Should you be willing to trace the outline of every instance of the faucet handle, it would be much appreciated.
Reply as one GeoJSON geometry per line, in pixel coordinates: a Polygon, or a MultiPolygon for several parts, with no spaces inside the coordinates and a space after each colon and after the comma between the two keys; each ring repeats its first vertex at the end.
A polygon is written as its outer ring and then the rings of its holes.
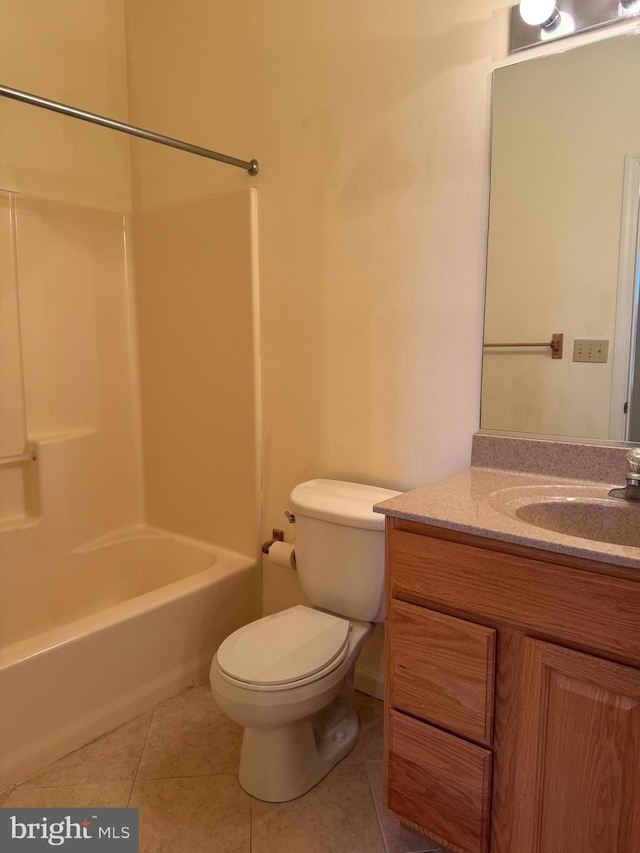
{"type": "Polygon", "coordinates": [[[633,449],[628,452],[626,457],[630,467],[630,471],[636,474],[640,474],[640,447],[638,447],[633,449]]]}
{"type": "Polygon", "coordinates": [[[614,488],[609,491],[609,495],[613,497],[620,497],[629,500],[640,501],[640,446],[627,451],[626,457],[629,468],[626,475],[626,487],[614,488]]]}

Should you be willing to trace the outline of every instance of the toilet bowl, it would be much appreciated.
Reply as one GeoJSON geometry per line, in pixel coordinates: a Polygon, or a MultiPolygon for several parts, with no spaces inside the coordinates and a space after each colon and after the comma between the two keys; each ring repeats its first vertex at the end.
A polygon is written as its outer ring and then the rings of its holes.
{"type": "Polygon", "coordinates": [[[353,679],[356,660],[363,644],[384,616],[384,518],[372,512],[373,504],[399,493],[391,490],[340,481],[314,480],[295,487],[289,501],[295,517],[296,560],[301,584],[313,607],[299,605],[263,618],[241,628],[224,640],[213,659],[210,672],[211,689],[221,709],[244,729],[238,777],[243,789],[256,798],[272,802],[290,801],[311,789],[355,746],[359,735],[359,721],[353,705],[353,679]]]}
{"type": "MultiPolygon", "coordinates": [[[[282,640],[278,651],[289,660],[280,673],[266,670],[258,674],[253,666],[253,680],[245,680],[249,675],[246,667],[238,666],[236,676],[230,670],[234,653],[223,643],[213,661],[210,674],[211,687],[221,709],[244,729],[238,777],[243,788],[254,797],[271,802],[287,801],[299,797],[320,781],[357,743],[360,723],[353,707],[353,675],[356,659],[363,644],[373,631],[373,624],[346,620],[303,606],[298,606],[250,624],[256,645],[264,628],[262,651],[269,648],[269,639],[277,632],[300,628],[303,632],[290,634],[290,650],[282,640]],[[328,624],[328,635],[319,639],[326,645],[322,653],[312,653],[308,642],[304,654],[304,623],[309,620],[309,634],[318,638],[316,616],[336,620],[335,630],[328,624]],[[327,659],[322,666],[320,660],[326,653],[327,659]]],[[[244,642],[243,652],[249,652],[252,638],[244,642]]],[[[238,640],[233,634],[228,640],[238,640]]]]}

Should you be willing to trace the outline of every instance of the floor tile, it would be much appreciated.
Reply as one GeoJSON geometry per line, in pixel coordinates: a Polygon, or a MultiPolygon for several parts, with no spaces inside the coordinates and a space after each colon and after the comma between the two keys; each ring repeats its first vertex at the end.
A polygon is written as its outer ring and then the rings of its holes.
{"type": "Polygon", "coordinates": [[[215,704],[207,683],[200,684],[162,703],[152,712],[141,716],[44,769],[13,790],[0,793],[0,807],[109,807],[130,805],[140,809],[141,842],[140,853],[427,853],[435,853],[441,849],[433,842],[406,829],[386,813],[382,805],[382,701],[356,692],[355,702],[361,721],[360,739],[353,752],[316,787],[298,800],[275,805],[251,799],[240,787],[237,778],[242,729],[226,717],[215,704]]]}
{"type": "MultiPolygon", "coordinates": [[[[135,783],[129,805],[139,809],[140,831],[140,853],[250,853],[250,798],[241,788],[234,776],[219,775],[213,776],[139,781],[135,783]]],[[[270,853],[280,853],[273,846],[270,853]]]]}
{"type": "Polygon", "coordinates": [[[51,787],[30,788],[20,787],[15,789],[3,805],[11,807],[58,808],[93,808],[126,807],[132,787],[131,782],[120,782],[109,784],[66,785],[51,787]]]}
{"type": "Polygon", "coordinates": [[[343,762],[332,770],[316,787],[299,799],[285,803],[266,803],[254,799],[252,807],[252,853],[384,853],[385,849],[364,765],[348,765],[343,762]]]}
{"type": "Polygon", "coordinates": [[[164,710],[190,710],[198,708],[207,709],[217,709],[217,705],[214,698],[208,681],[196,685],[159,704],[156,708],[164,710]]]}
{"type": "Polygon", "coordinates": [[[388,853],[430,853],[441,853],[441,849],[436,843],[425,837],[415,833],[405,828],[383,808],[383,769],[382,762],[371,762],[366,765],[366,769],[387,848],[388,853]]]}
{"type": "Polygon", "coordinates": [[[133,781],[144,745],[152,714],[150,712],[141,715],[98,739],[58,760],[32,776],[22,783],[21,787],[42,787],[114,782],[119,781],[133,781]]]}
{"type": "Polygon", "coordinates": [[[356,691],[354,704],[360,719],[360,733],[358,742],[349,755],[345,758],[343,763],[363,763],[369,761],[381,761],[383,756],[383,741],[382,732],[383,710],[383,701],[357,691],[356,691]]]}
{"type": "Polygon", "coordinates": [[[237,773],[242,735],[242,728],[230,720],[219,709],[166,710],[161,707],[155,710],[138,772],[137,779],[170,778],[192,776],[237,773]]]}

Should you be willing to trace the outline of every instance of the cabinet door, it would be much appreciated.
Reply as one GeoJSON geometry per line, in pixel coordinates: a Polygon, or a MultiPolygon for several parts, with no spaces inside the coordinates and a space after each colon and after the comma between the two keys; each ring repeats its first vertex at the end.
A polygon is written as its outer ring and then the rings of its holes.
{"type": "Polygon", "coordinates": [[[539,641],[525,639],[519,729],[522,750],[520,768],[523,795],[515,805],[512,820],[520,822],[525,853],[637,853],[640,849],[640,671],[539,641]]]}

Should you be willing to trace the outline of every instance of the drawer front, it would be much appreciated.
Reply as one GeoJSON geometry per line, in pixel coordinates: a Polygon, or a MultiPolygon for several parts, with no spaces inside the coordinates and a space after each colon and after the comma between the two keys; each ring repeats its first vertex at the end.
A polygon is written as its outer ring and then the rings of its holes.
{"type": "Polygon", "coordinates": [[[395,528],[390,523],[387,538],[388,571],[391,593],[418,599],[426,605],[473,613],[480,619],[496,623],[505,623],[524,632],[531,631],[602,654],[611,654],[637,666],[640,661],[640,583],[561,565],[445,540],[395,528]]]}
{"type": "Polygon", "coordinates": [[[492,739],[495,661],[495,630],[397,600],[391,600],[388,630],[388,671],[390,675],[390,706],[481,743],[491,745],[492,739]]]}
{"type": "Polygon", "coordinates": [[[492,756],[490,751],[470,743],[394,711],[390,711],[387,721],[388,733],[386,805],[393,812],[438,842],[460,853],[487,853],[489,846],[490,801],[492,756]]]}

